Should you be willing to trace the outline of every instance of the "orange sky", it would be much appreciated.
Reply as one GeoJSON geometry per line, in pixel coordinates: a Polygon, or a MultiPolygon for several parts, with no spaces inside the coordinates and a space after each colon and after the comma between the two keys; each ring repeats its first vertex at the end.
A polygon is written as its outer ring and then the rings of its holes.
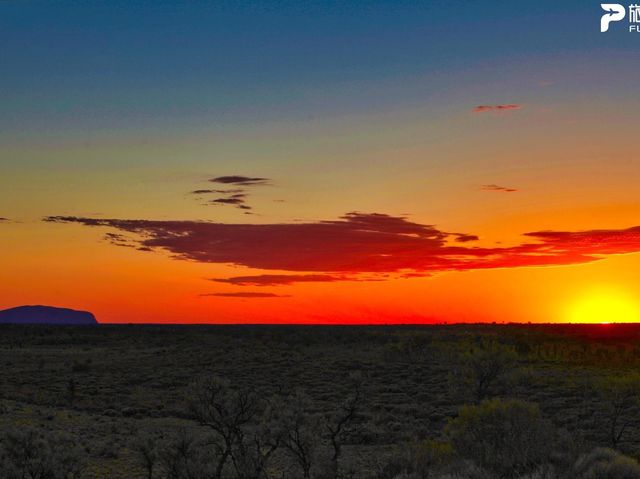
{"type": "Polygon", "coordinates": [[[0,114],[0,309],[29,303],[91,310],[101,322],[340,323],[638,321],[640,246],[640,168],[637,151],[638,43],[615,24],[607,35],[598,32],[599,14],[576,2],[571,14],[550,1],[537,6],[481,9],[472,20],[478,28],[462,28],[455,13],[435,15],[428,7],[380,1],[367,10],[337,10],[327,3],[310,13],[289,6],[257,17],[251,10],[199,10],[197,5],[179,12],[147,4],[148,25],[88,6],[79,9],[0,5],[9,70],[0,80],[4,112],[0,114]],[[213,25],[254,25],[246,34],[213,25]],[[34,33],[25,49],[16,47],[26,31],[34,33]],[[521,14],[528,16],[528,30],[515,29],[521,14]],[[91,42],[107,45],[98,58],[91,42]]]}

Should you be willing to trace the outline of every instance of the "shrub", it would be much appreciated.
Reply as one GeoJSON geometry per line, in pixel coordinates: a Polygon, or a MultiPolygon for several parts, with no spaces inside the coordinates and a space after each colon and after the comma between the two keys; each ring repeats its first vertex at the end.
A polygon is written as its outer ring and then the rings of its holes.
{"type": "Polygon", "coordinates": [[[516,368],[517,355],[512,349],[498,344],[486,344],[463,355],[461,368],[455,380],[462,382],[457,386],[462,388],[465,396],[477,403],[495,394],[508,383],[516,368]]]}
{"type": "Polygon", "coordinates": [[[159,446],[157,438],[151,435],[144,436],[139,436],[133,444],[133,449],[139,461],[146,471],[147,479],[153,479],[154,475],[154,470],[159,460],[159,446]]]}
{"type": "Polygon", "coordinates": [[[180,430],[170,439],[161,452],[160,461],[164,473],[161,477],[164,479],[208,479],[213,477],[217,477],[215,469],[218,457],[212,457],[212,450],[205,447],[202,440],[185,430],[180,430]]]}
{"type": "Polygon", "coordinates": [[[598,448],[591,452],[580,457],[574,468],[574,477],[578,479],[636,479],[640,478],[640,465],[633,459],[622,455],[610,449],[598,448]]]}
{"type": "Polygon", "coordinates": [[[624,434],[636,420],[640,406],[640,374],[636,373],[633,373],[624,375],[607,377],[596,383],[596,388],[599,395],[602,400],[602,409],[605,413],[609,435],[609,443],[612,448],[617,448],[624,439],[624,434]]]}
{"type": "Polygon", "coordinates": [[[8,430],[2,436],[0,446],[0,476],[4,479],[76,479],[81,477],[83,466],[79,450],[73,442],[63,437],[52,437],[43,435],[37,430],[30,428],[22,428],[18,430],[8,430]]]}
{"type": "Polygon", "coordinates": [[[426,479],[437,476],[432,475],[443,471],[443,468],[451,463],[454,456],[454,452],[450,444],[443,442],[429,440],[410,443],[396,450],[394,454],[387,464],[384,465],[377,475],[377,479],[395,479],[399,477],[405,477],[415,479],[426,479]]]}
{"type": "Polygon", "coordinates": [[[458,417],[450,421],[445,431],[456,453],[463,458],[471,460],[477,465],[503,478],[509,478],[532,472],[547,461],[553,451],[556,435],[549,422],[542,417],[537,405],[516,400],[505,401],[497,400],[488,400],[476,406],[466,406],[461,409],[458,417]]]}

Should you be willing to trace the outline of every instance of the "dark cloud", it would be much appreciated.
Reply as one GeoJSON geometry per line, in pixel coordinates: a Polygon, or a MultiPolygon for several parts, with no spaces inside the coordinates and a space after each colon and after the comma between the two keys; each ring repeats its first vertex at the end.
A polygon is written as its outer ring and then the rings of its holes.
{"type": "Polygon", "coordinates": [[[189,193],[195,195],[214,194],[239,194],[244,192],[244,189],[197,189],[199,190],[194,190],[189,193]]]}
{"type": "Polygon", "coordinates": [[[201,294],[200,297],[209,297],[213,296],[218,297],[244,298],[250,298],[248,299],[259,298],[282,298],[291,297],[288,295],[280,295],[272,293],[252,292],[231,292],[229,293],[215,293],[201,294]]]}
{"type": "Polygon", "coordinates": [[[480,239],[477,235],[467,234],[455,234],[455,241],[462,243],[477,241],[480,239]]]}
{"type": "Polygon", "coordinates": [[[229,197],[227,198],[218,198],[210,201],[210,203],[215,204],[239,205],[240,205],[244,204],[245,200],[242,198],[229,197]]]}
{"type": "Polygon", "coordinates": [[[251,177],[236,175],[229,176],[222,176],[210,179],[209,181],[215,183],[235,185],[244,186],[259,186],[266,185],[270,184],[270,179],[261,177],[251,177]]]}
{"type": "Polygon", "coordinates": [[[508,193],[517,192],[518,190],[514,188],[506,187],[494,184],[487,184],[485,185],[481,185],[481,189],[484,191],[501,192],[508,193]]]}
{"type": "Polygon", "coordinates": [[[197,189],[199,190],[194,190],[189,193],[191,194],[198,195],[214,193],[214,192],[218,192],[220,190],[202,189],[197,189]]]}
{"type": "Polygon", "coordinates": [[[526,233],[525,236],[529,237],[542,241],[546,244],[554,245],[559,250],[566,249],[570,249],[575,253],[590,255],[596,254],[601,255],[606,255],[637,252],[640,245],[640,225],[632,228],[617,230],[594,230],[573,232],[559,231],[542,231],[526,233]]]}
{"type": "Polygon", "coordinates": [[[256,269],[350,275],[388,273],[410,273],[431,274],[440,272],[498,268],[579,264],[598,260],[608,255],[640,252],[640,226],[619,230],[599,230],[575,232],[542,231],[526,233],[527,241],[513,246],[476,247],[458,243],[459,234],[444,232],[433,226],[411,222],[405,218],[379,214],[349,213],[337,220],[300,223],[270,224],[229,224],[198,221],[161,221],[106,219],[61,216],[45,218],[45,222],[76,223],[88,226],[113,228],[136,238],[137,246],[168,251],[176,258],[206,263],[219,263],[239,265],[256,269]]]}
{"type": "Polygon", "coordinates": [[[502,104],[498,105],[479,105],[473,108],[473,113],[481,113],[491,111],[503,111],[518,110],[522,108],[523,106],[519,104],[502,104]]]}
{"type": "Polygon", "coordinates": [[[121,234],[108,232],[104,234],[104,239],[109,242],[115,245],[122,246],[135,246],[130,244],[128,238],[121,234]]]}
{"type": "Polygon", "coordinates": [[[331,282],[349,280],[357,280],[357,278],[351,278],[344,276],[329,275],[323,274],[291,275],[281,274],[277,275],[263,274],[265,275],[243,276],[228,278],[213,278],[212,281],[242,286],[272,286],[289,285],[294,283],[309,282],[331,282]]]}
{"type": "Polygon", "coordinates": [[[199,189],[191,191],[190,194],[199,196],[211,194],[219,194],[224,196],[210,200],[205,204],[216,205],[229,205],[237,207],[239,209],[244,210],[245,214],[251,214],[247,212],[253,208],[245,203],[247,203],[248,194],[246,188],[254,186],[261,186],[270,184],[269,178],[255,177],[251,177],[236,175],[230,176],[222,176],[210,179],[210,182],[233,186],[241,186],[245,188],[209,189],[199,189]]]}
{"type": "Polygon", "coordinates": [[[427,277],[431,276],[429,274],[421,273],[417,273],[413,272],[415,273],[402,273],[400,276],[400,278],[406,279],[419,278],[427,277]]]}
{"type": "Polygon", "coordinates": [[[0,217],[0,222],[8,222],[9,220],[8,218],[4,217],[0,217]]]}
{"type": "Polygon", "coordinates": [[[251,210],[252,208],[245,203],[248,195],[244,189],[230,189],[226,190],[214,189],[202,189],[200,190],[195,190],[189,193],[200,196],[206,194],[210,194],[214,193],[219,194],[225,194],[226,196],[208,200],[207,204],[216,205],[231,205],[243,210],[251,210]]]}

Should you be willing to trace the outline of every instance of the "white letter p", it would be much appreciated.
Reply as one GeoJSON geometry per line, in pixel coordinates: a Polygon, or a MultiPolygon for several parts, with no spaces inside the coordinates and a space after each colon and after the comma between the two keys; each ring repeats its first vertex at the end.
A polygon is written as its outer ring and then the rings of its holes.
{"type": "Polygon", "coordinates": [[[602,9],[606,12],[601,18],[601,32],[605,32],[608,31],[610,22],[619,21],[625,18],[626,10],[624,6],[619,4],[601,4],[602,9]]]}

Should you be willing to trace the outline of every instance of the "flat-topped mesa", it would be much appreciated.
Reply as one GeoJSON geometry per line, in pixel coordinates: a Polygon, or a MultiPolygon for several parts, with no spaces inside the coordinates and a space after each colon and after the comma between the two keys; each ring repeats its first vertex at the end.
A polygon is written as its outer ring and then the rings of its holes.
{"type": "Polygon", "coordinates": [[[98,323],[95,317],[92,313],[85,311],[80,311],[64,308],[36,305],[38,306],[20,306],[0,311],[0,324],[32,324],[55,325],[96,325],[98,323]]]}

